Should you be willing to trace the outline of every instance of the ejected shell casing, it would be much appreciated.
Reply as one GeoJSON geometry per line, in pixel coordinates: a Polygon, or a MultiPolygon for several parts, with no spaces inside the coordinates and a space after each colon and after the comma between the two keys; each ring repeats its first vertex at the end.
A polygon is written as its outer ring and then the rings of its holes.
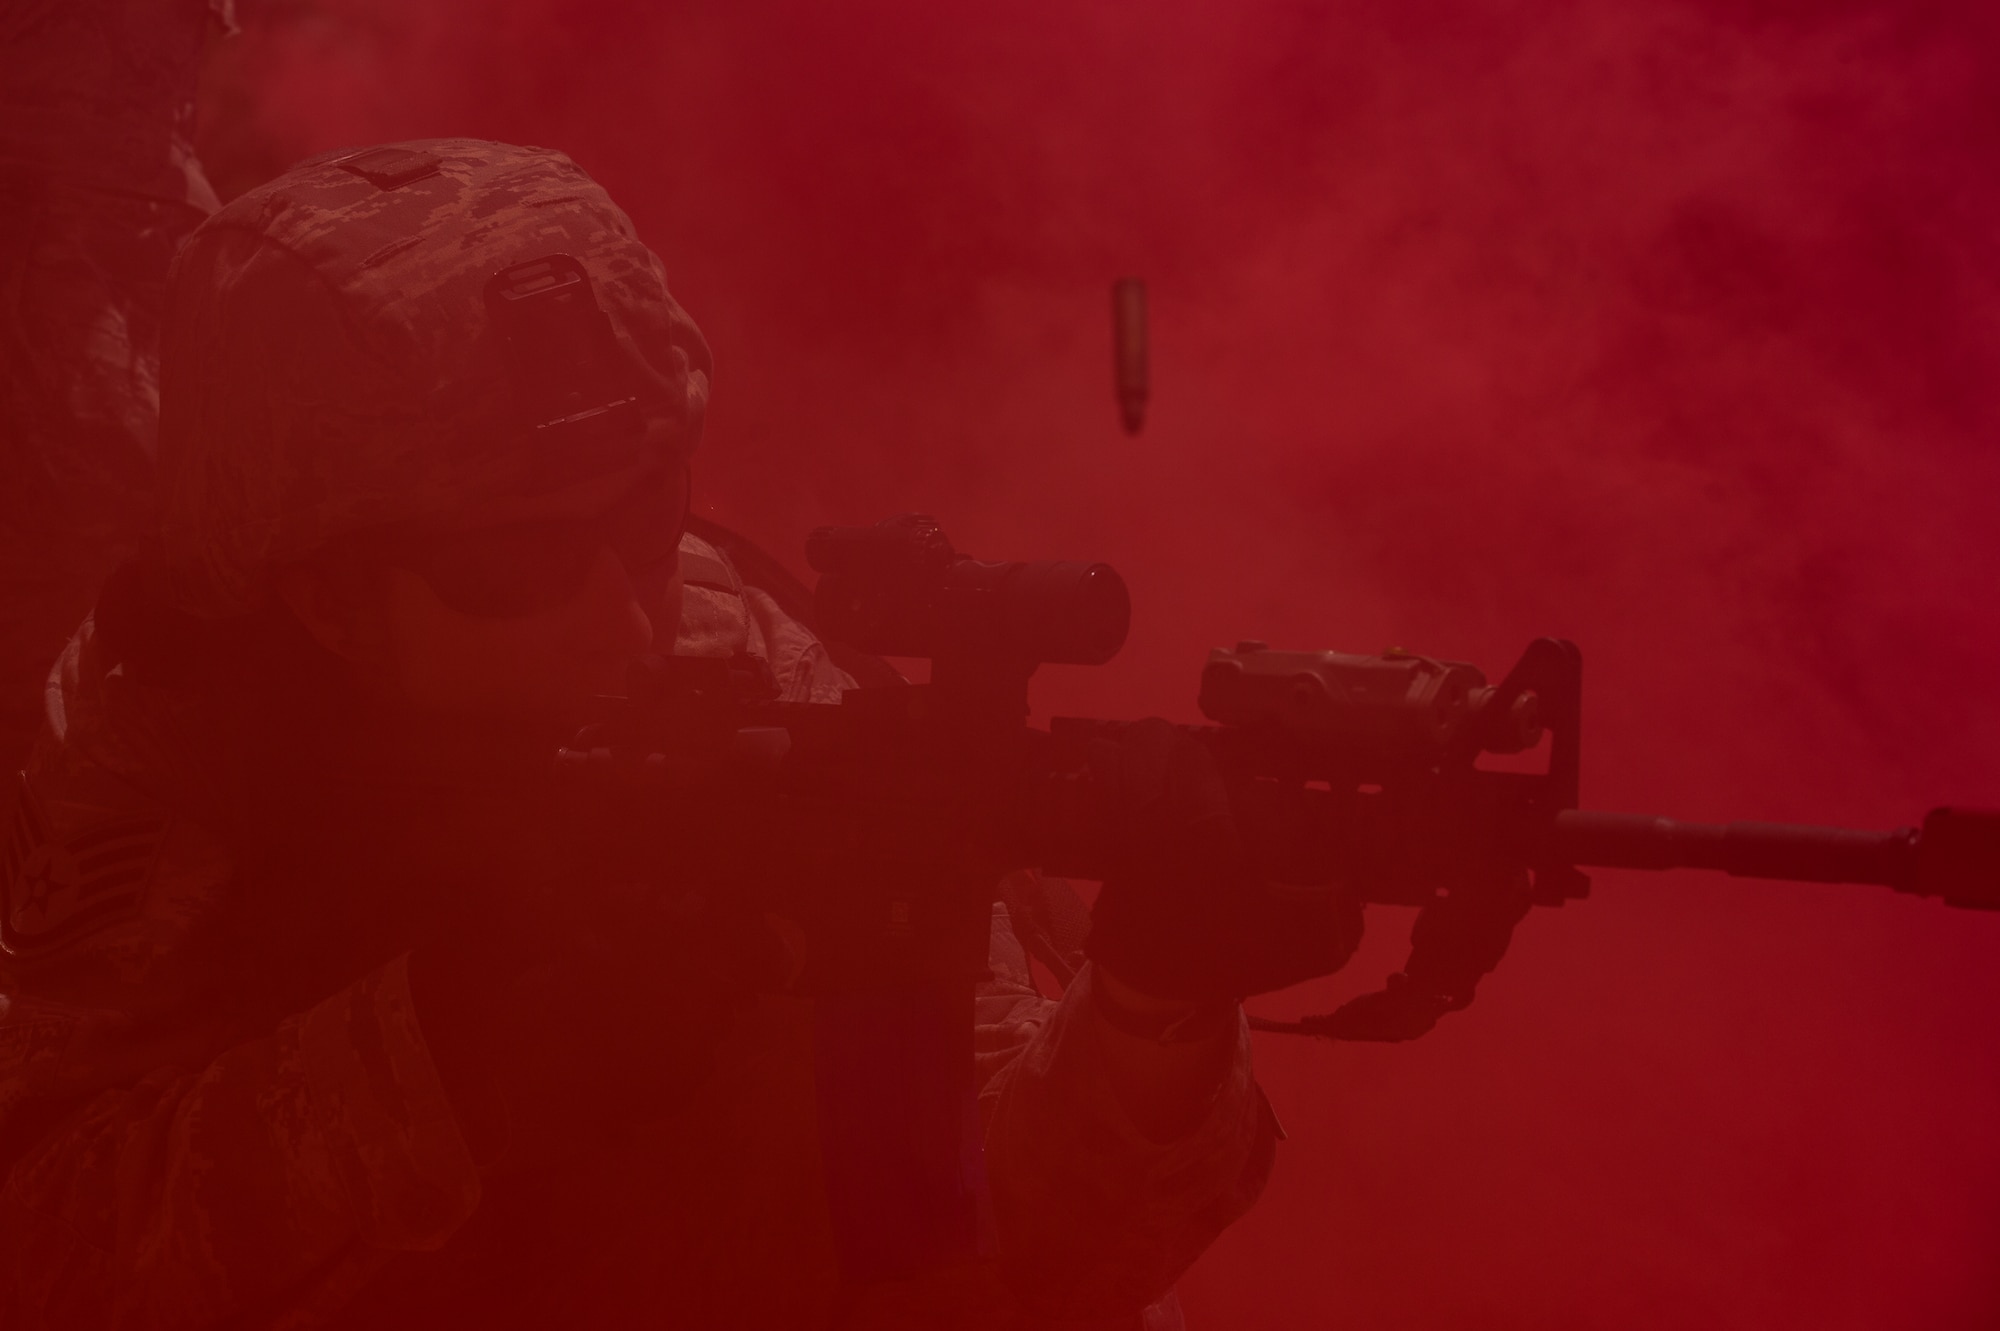
{"type": "Polygon", "coordinates": [[[1145,282],[1136,278],[1122,278],[1115,281],[1112,289],[1115,385],[1122,421],[1127,433],[1136,435],[1142,430],[1149,389],[1147,298],[1145,282]]]}

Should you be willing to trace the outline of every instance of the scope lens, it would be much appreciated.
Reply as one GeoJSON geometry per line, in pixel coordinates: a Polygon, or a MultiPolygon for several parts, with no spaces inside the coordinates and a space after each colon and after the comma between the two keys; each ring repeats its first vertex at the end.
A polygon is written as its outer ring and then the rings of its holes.
{"type": "Polygon", "coordinates": [[[1008,581],[1006,622],[1011,626],[1006,636],[1017,651],[1032,659],[1054,664],[1101,664],[1111,659],[1123,645],[1129,628],[1129,595],[1121,577],[1109,565],[1042,561],[1013,565],[1008,581]]]}
{"type": "Polygon", "coordinates": [[[1095,564],[1087,568],[1079,590],[1081,664],[1100,664],[1112,658],[1122,647],[1129,632],[1130,612],[1129,592],[1121,577],[1109,565],[1095,564]]]}

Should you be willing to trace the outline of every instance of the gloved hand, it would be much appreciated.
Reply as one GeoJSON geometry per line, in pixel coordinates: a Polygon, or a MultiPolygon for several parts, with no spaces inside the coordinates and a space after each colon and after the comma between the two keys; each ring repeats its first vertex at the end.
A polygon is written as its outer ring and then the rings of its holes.
{"type": "Polygon", "coordinates": [[[786,949],[757,912],[687,892],[636,885],[590,891],[581,910],[576,898],[519,903],[443,934],[411,955],[411,984],[419,1022],[476,1157],[485,1163],[547,1162],[626,1123],[669,1111],[712,1072],[719,1047],[755,990],[783,982],[786,949]]]}
{"type": "Polygon", "coordinates": [[[1168,722],[1152,717],[1125,727],[1116,741],[1095,741],[1090,756],[1090,777],[1101,785],[1105,807],[1119,825],[1113,844],[1116,863],[1093,908],[1086,954],[1125,984],[1157,998],[1207,1003],[1237,1000],[1333,972],[1350,958],[1362,934],[1360,903],[1334,887],[1291,887],[1262,879],[1241,840],[1222,775],[1206,745],[1168,722]]]}

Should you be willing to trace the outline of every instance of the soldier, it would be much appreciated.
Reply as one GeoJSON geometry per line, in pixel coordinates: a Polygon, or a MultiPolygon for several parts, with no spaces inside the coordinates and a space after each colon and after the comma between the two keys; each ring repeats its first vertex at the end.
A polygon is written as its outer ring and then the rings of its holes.
{"type": "Polygon", "coordinates": [[[229,0],[17,0],[0,13],[0,253],[5,278],[0,337],[0,767],[17,767],[39,725],[43,684],[56,657],[109,571],[131,552],[150,520],[157,403],[157,333],[167,268],[178,244],[218,204],[193,151],[194,88],[207,33],[232,27],[229,0]]]}
{"type": "Polygon", "coordinates": [[[439,139],[320,157],[231,203],[197,231],[175,265],[164,342],[159,543],[115,576],[62,658],[0,867],[0,1323],[10,1328],[269,1326],[1030,1326],[1174,1326],[1170,1282],[1259,1193],[1273,1158],[1274,1123],[1254,1083],[1238,998],[1337,964],[1339,930],[1309,959],[1262,960],[1272,929],[1217,950],[1214,922],[1232,909],[1212,782],[1156,730],[1124,754],[1145,833],[1208,876],[1151,871],[1170,915],[1125,883],[1106,887],[1094,953],[1058,1003],[1037,994],[1007,910],[995,906],[990,981],[977,996],[979,1102],[995,1242],[897,1282],[843,1283],[816,1118],[809,1003],[782,988],[782,951],[761,915],[593,880],[585,851],[552,826],[547,757],[583,697],[618,687],[631,660],[651,649],[760,656],[786,699],[834,701],[851,682],[812,635],[687,528],[689,470],[709,391],[710,353],[622,212],[559,152],[439,139]]]}

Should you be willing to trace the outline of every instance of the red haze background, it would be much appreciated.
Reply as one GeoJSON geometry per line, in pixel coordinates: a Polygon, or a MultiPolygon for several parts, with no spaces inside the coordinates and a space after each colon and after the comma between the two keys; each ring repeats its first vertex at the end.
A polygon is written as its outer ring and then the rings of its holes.
{"type": "MultiPolygon", "coordinates": [[[[245,0],[246,36],[216,50],[203,130],[214,175],[233,194],[308,151],[395,138],[461,133],[564,147],[625,202],[715,346],[719,368],[703,477],[713,511],[793,560],[808,526],[924,508],[977,554],[1111,559],[1136,588],[1133,640],[1111,668],[1045,672],[1041,711],[1189,717],[1203,650],[1241,637],[1366,651],[1398,643],[1503,669],[1531,636],[1572,636],[1588,658],[1586,804],[1604,808],[1891,827],[1945,801],[2000,804],[2000,616],[1992,584],[2000,566],[2000,11],[1972,3],[1496,0],[1021,0],[1005,5],[779,0],[245,0]],[[1155,393],[1143,438],[1118,433],[1109,372],[1108,282],[1130,272],[1152,283],[1155,393]]],[[[1475,1006],[1414,1046],[1373,1048],[1259,1040],[1261,1075],[1290,1131],[1270,1193],[1185,1279],[1191,1324],[1211,1328],[1985,1328],[2000,1324],[2000,922],[1870,890],[1604,872],[1590,901],[1533,917],[1475,1006]]],[[[1355,973],[1254,1005],[1274,1015],[1321,1009],[1395,967],[1407,919],[1382,911],[1355,973]]]]}

